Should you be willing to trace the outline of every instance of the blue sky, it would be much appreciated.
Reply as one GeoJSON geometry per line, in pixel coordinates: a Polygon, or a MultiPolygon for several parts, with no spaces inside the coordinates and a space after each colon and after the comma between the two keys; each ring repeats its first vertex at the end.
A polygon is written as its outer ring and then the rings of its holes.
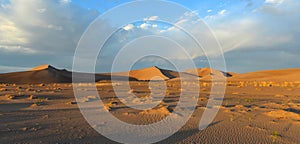
{"type": "MultiPolygon", "coordinates": [[[[300,68],[300,42],[298,41],[300,37],[300,1],[296,0],[204,0],[198,1],[174,0],[173,2],[183,5],[198,15],[200,19],[207,23],[219,41],[224,53],[228,71],[245,72],[269,69],[294,68],[300,68]]],[[[64,68],[71,69],[73,57],[77,44],[81,36],[95,18],[112,8],[130,1],[118,0],[55,0],[51,1],[33,0],[0,0],[0,73],[27,70],[38,65],[47,64],[51,64],[60,68],[64,68]]],[[[175,29],[170,25],[158,22],[162,16],[158,15],[149,16],[134,23],[129,23],[122,28],[109,39],[98,60],[96,70],[99,72],[109,71],[112,60],[112,56],[116,55],[120,47],[140,36],[157,34],[161,36],[172,37],[176,40],[186,40],[185,44],[192,57],[195,62],[197,67],[203,67],[208,66],[205,55],[194,46],[183,33],[175,29]]],[[[153,65],[157,65],[165,68],[172,68],[171,64],[161,59],[147,57],[134,65],[135,69],[142,68],[153,65]]],[[[193,15],[183,13],[181,17],[176,18],[174,21],[186,26],[192,30],[197,31],[202,34],[197,25],[191,25],[197,21],[193,15]]],[[[184,61],[184,59],[177,50],[171,53],[166,50],[161,53],[170,53],[170,56],[176,61],[184,61]]],[[[124,16],[121,14],[110,19],[116,22],[124,16]]],[[[112,23],[107,23],[108,28],[114,27],[112,23]]],[[[172,11],[171,7],[165,11],[172,11]]],[[[136,13],[143,13],[142,10],[136,13]]]]}

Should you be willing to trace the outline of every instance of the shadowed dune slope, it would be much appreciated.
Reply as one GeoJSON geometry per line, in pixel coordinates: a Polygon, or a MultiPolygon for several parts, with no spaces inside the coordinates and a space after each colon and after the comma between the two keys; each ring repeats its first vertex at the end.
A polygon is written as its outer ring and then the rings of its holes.
{"type": "Polygon", "coordinates": [[[232,77],[233,75],[237,75],[236,73],[232,73],[220,71],[209,68],[196,68],[198,69],[194,69],[186,70],[186,72],[191,74],[198,75],[200,77],[202,78],[200,79],[211,79],[212,76],[216,77],[214,78],[223,77],[232,77]]]}

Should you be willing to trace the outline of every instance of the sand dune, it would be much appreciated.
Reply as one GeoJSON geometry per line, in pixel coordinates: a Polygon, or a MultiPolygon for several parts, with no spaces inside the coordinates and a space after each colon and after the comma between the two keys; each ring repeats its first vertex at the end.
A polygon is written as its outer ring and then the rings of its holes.
{"type": "Polygon", "coordinates": [[[209,68],[198,68],[196,69],[192,69],[186,70],[186,72],[192,74],[197,75],[202,78],[200,79],[203,80],[211,80],[213,76],[215,78],[221,78],[232,77],[232,76],[237,74],[235,73],[230,73],[217,70],[209,68]]]}
{"type": "MultiPolygon", "coordinates": [[[[32,69],[28,71],[20,72],[8,73],[4,74],[0,74],[0,83],[6,83],[25,84],[48,83],[71,83],[72,81],[72,72],[68,71],[64,69],[62,70],[56,68],[50,65],[43,65],[32,69]]],[[[74,74],[78,77],[78,81],[76,82],[92,82],[89,78],[89,77],[94,74],[84,73],[78,73],[74,72],[73,74],[74,74]]],[[[95,81],[108,80],[112,79],[110,75],[102,74],[96,74],[95,77],[95,81]]],[[[120,76],[116,76],[116,79],[121,80],[126,80],[129,78],[120,76]]]]}
{"type": "MultiPolygon", "coordinates": [[[[138,80],[146,81],[153,80],[167,80],[179,78],[180,76],[183,77],[190,77],[197,78],[197,76],[188,73],[182,72],[178,72],[170,70],[162,69],[158,67],[154,66],[151,67],[138,70],[133,70],[129,72],[129,76],[138,80]]],[[[116,75],[125,76],[128,76],[128,72],[123,72],[119,73],[114,74],[116,75]]]]}
{"type": "MultiPolygon", "coordinates": [[[[211,80],[212,77],[217,78],[227,78],[231,81],[300,81],[300,69],[294,69],[272,70],[264,71],[252,72],[241,74],[236,73],[232,72],[225,72],[208,68],[202,68],[186,70],[185,72],[178,72],[170,70],[159,68],[155,66],[151,67],[138,70],[133,70],[129,72],[123,72],[117,73],[95,74],[95,80],[97,82],[104,80],[111,80],[112,75],[115,80],[147,81],[152,80],[179,80],[182,78],[207,80],[211,80]]],[[[29,71],[0,74],[0,83],[14,83],[18,84],[35,83],[68,83],[72,82],[72,72],[65,70],[58,69],[50,65],[42,65],[29,70],[29,71]]],[[[90,78],[94,74],[73,72],[78,78],[78,82],[94,82],[90,78]]]]}
{"type": "MultiPolygon", "coordinates": [[[[186,70],[187,73],[190,73],[195,74],[195,72],[198,72],[198,75],[201,77],[209,76],[213,75],[222,76],[230,77],[234,74],[236,73],[230,73],[217,70],[209,68],[196,68],[198,69],[194,69],[186,70]]],[[[197,73],[196,74],[197,76],[197,73]]]]}
{"type": "Polygon", "coordinates": [[[279,81],[300,81],[300,69],[283,69],[281,70],[268,70],[264,71],[252,72],[241,74],[234,75],[231,80],[259,80],[257,81],[262,80],[279,81]]]}
{"type": "MultiPolygon", "coordinates": [[[[65,70],[60,70],[49,65],[44,65],[25,72],[0,74],[0,83],[26,83],[24,84],[0,84],[0,130],[0,140],[4,143],[115,143],[97,132],[94,128],[104,128],[111,129],[112,134],[131,131],[125,127],[118,127],[116,131],[106,122],[102,121],[94,125],[89,125],[78,108],[79,103],[89,106],[90,110],[100,115],[105,112],[109,112],[123,122],[138,125],[148,125],[164,120],[172,114],[179,120],[182,116],[174,112],[181,98],[181,91],[186,92],[191,99],[197,101],[196,109],[185,126],[169,138],[158,143],[288,143],[300,143],[299,131],[300,127],[300,85],[297,81],[300,69],[292,69],[256,72],[241,74],[229,73],[231,77],[220,71],[207,68],[199,69],[193,74],[191,69],[186,72],[177,72],[153,67],[129,72],[132,80],[129,91],[125,86],[127,82],[121,81],[115,82],[105,81],[111,78],[111,74],[96,74],[96,80],[102,81],[96,84],[99,97],[88,92],[95,90],[92,83],[79,84],[83,87],[79,89],[83,94],[80,100],[75,100],[72,84],[68,83],[58,84],[64,82],[70,82],[72,78],[72,72],[65,70]],[[209,99],[221,100],[210,96],[220,92],[212,90],[212,85],[222,84],[224,83],[202,81],[213,76],[222,77],[227,76],[227,84],[222,106],[210,106],[206,107],[209,99]],[[218,107],[220,108],[214,120],[206,129],[198,131],[199,121],[205,110],[218,107]],[[182,88],[178,81],[181,74],[188,76],[194,80],[199,80],[201,88],[199,94],[193,87],[194,81],[188,79],[185,83],[190,88],[182,88]],[[156,76],[166,80],[166,92],[161,91],[161,82],[154,82],[150,86],[148,81],[156,76]],[[156,107],[145,110],[139,110],[129,106],[133,105],[148,105],[155,103],[156,107]],[[101,110],[90,108],[101,99],[105,109],[101,110]],[[119,98],[115,90],[119,91],[121,95],[127,96],[128,99],[119,98]],[[264,80],[286,80],[278,83],[262,81],[264,80]],[[159,87],[159,93],[152,91],[159,87]],[[52,83],[41,85],[38,83],[52,83]],[[26,84],[28,83],[37,83],[39,84],[26,84]]],[[[122,80],[129,78],[123,73],[113,73],[112,75],[122,80]]],[[[84,80],[92,74],[74,73],[84,80]]],[[[148,133],[139,133],[139,136],[149,136],[148,133]]],[[[163,129],[169,129],[168,125],[164,125],[163,129]]],[[[159,130],[156,134],[160,135],[159,130]]]]}
{"type": "MultiPolygon", "coordinates": [[[[129,75],[139,80],[151,80],[152,78],[159,77],[164,80],[166,80],[178,77],[178,72],[176,72],[168,70],[161,69],[157,67],[154,66],[152,67],[139,70],[136,70],[130,71],[129,75]]],[[[156,80],[160,80],[158,79],[153,79],[156,80]]]]}
{"type": "Polygon", "coordinates": [[[71,82],[71,73],[65,70],[60,70],[53,67],[49,65],[42,65],[44,66],[39,66],[29,71],[21,72],[10,73],[4,74],[0,74],[0,82],[3,83],[66,83],[71,82]]]}

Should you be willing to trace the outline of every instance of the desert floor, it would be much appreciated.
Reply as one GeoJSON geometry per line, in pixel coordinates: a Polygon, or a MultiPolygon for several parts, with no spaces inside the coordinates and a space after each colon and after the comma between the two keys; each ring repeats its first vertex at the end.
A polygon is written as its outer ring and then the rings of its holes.
{"type": "MultiPolygon", "coordinates": [[[[300,87],[299,83],[281,82],[276,83],[256,82],[243,82],[233,81],[227,83],[226,93],[220,110],[211,125],[203,131],[198,130],[198,124],[203,112],[206,108],[207,101],[211,92],[210,90],[212,83],[206,82],[201,82],[200,94],[196,95],[190,95],[192,99],[199,100],[195,111],[186,125],[175,134],[167,139],[158,143],[300,143],[300,87]]],[[[2,84],[0,87],[0,143],[116,143],[102,136],[97,132],[87,123],[78,108],[73,92],[72,84],[44,84],[24,85],[2,84]]],[[[175,81],[168,81],[166,96],[159,105],[151,111],[144,112],[127,107],[121,100],[115,97],[114,91],[110,82],[102,82],[97,84],[97,88],[101,98],[105,103],[106,108],[115,116],[123,121],[135,124],[148,124],[159,121],[168,115],[176,105],[182,90],[179,83],[175,81]]],[[[131,90],[123,93],[132,93],[145,99],[149,98],[150,91],[148,82],[130,82],[131,90]]],[[[85,103],[89,103],[95,97],[87,95],[85,103]]],[[[80,90],[84,91],[89,91],[89,87],[87,83],[87,87],[80,90]]],[[[135,103],[139,103],[138,99],[132,99],[135,103]]],[[[117,83],[122,86],[122,81],[117,83]]]]}

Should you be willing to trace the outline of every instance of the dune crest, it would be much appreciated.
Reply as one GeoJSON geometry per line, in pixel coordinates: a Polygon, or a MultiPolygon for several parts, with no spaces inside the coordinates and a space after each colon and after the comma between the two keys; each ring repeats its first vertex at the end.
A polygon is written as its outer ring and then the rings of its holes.
{"type": "Polygon", "coordinates": [[[206,67],[207,68],[198,68],[194,69],[186,70],[186,72],[194,75],[198,75],[198,76],[202,78],[200,79],[211,79],[212,77],[216,78],[221,77],[232,77],[234,73],[230,73],[221,71],[206,67]]]}
{"type": "Polygon", "coordinates": [[[32,69],[31,70],[31,71],[35,71],[44,70],[51,68],[55,68],[54,67],[48,64],[44,64],[46,65],[41,65],[36,67],[32,69]]]}
{"type": "Polygon", "coordinates": [[[168,70],[161,69],[155,66],[151,66],[153,67],[145,68],[140,70],[136,70],[130,71],[129,75],[132,77],[137,78],[139,80],[150,80],[154,78],[155,77],[159,77],[164,80],[168,80],[168,79],[176,77],[175,75],[174,77],[174,72],[172,75],[172,71],[168,70]]]}

